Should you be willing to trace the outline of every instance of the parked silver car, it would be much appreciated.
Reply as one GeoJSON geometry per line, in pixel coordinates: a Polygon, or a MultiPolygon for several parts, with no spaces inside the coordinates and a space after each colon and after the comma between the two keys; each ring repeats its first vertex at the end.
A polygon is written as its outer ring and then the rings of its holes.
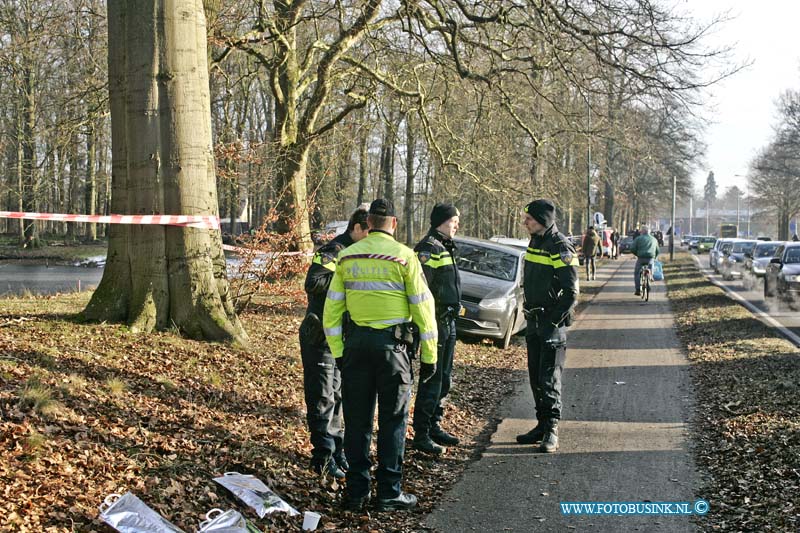
{"type": "Polygon", "coordinates": [[[745,267],[745,254],[752,254],[753,249],[758,241],[754,240],[735,240],[730,251],[724,252],[718,259],[718,269],[724,280],[731,280],[735,277],[740,277],[744,275],[745,267]]]}
{"type": "Polygon", "coordinates": [[[780,244],[767,266],[764,283],[764,299],[777,296],[780,302],[786,302],[792,307],[797,306],[797,299],[800,295],[800,242],[788,242],[780,244]]]}
{"type": "Polygon", "coordinates": [[[513,335],[523,329],[526,324],[523,313],[523,265],[526,250],[519,248],[508,246],[485,240],[457,236],[454,240],[458,249],[456,259],[461,278],[463,315],[458,317],[456,321],[457,331],[462,334],[493,338],[499,347],[507,348],[513,335]]]}
{"type": "Polygon", "coordinates": [[[744,287],[749,290],[755,288],[758,283],[764,278],[766,272],[766,268],[777,249],[784,242],[780,241],[758,241],[755,247],[749,254],[745,254],[744,267],[745,272],[742,279],[744,287]]]}

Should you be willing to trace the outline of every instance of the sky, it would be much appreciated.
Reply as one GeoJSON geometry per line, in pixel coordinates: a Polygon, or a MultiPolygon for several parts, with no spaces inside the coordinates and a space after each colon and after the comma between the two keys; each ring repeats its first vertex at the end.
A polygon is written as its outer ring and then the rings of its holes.
{"type": "Polygon", "coordinates": [[[710,89],[711,97],[706,100],[705,115],[713,121],[706,130],[705,139],[707,146],[705,165],[693,177],[695,189],[701,194],[709,171],[714,170],[719,195],[734,184],[746,190],[746,177],[749,162],[759,150],[769,142],[776,119],[775,102],[783,91],[791,88],[800,90],[800,0],[685,0],[683,8],[702,20],[708,21],[713,15],[730,11],[730,16],[735,18],[727,22],[708,39],[710,46],[731,45],[734,49],[732,61],[742,63],[753,61],[752,65],[710,89]]]}

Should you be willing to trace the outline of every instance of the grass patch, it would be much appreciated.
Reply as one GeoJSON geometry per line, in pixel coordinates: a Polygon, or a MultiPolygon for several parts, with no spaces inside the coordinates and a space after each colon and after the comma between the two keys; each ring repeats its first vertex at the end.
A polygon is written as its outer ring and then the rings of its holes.
{"type": "Polygon", "coordinates": [[[692,378],[697,398],[695,449],[697,463],[706,474],[706,484],[697,493],[711,503],[712,512],[702,518],[703,529],[721,531],[800,531],[800,477],[796,473],[800,446],[800,350],[728,297],[723,290],[710,283],[696,267],[690,255],[678,254],[674,262],[665,264],[665,278],[678,333],[692,366],[692,378]]]}
{"type": "Polygon", "coordinates": [[[127,390],[127,385],[125,381],[119,378],[115,377],[110,377],[105,381],[104,385],[106,390],[109,395],[113,396],[118,397],[124,394],[127,390]]]}
{"type": "Polygon", "coordinates": [[[34,377],[27,381],[20,389],[18,395],[18,403],[20,408],[24,410],[30,410],[42,415],[49,415],[57,412],[60,404],[53,398],[52,390],[47,386],[41,383],[38,378],[34,377]]]}

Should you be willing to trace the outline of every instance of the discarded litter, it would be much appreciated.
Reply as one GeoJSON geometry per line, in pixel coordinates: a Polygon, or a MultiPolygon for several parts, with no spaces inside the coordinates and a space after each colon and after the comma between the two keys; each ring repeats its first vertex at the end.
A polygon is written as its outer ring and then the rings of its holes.
{"type": "Polygon", "coordinates": [[[199,533],[262,533],[259,529],[245,518],[237,511],[232,509],[227,511],[215,508],[205,514],[206,518],[200,525],[199,533]]]}
{"type": "Polygon", "coordinates": [[[256,477],[235,472],[227,472],[222,476],[214,479],[214,481],[226,488],[245,503],[254,509],[260,518],[275,512],[286,512],[291,516],[295,516],[301,513],[292,507],[256,477]]]}
{"type": "Polygon", "coordinates": [[[106,523],[121,533],[184,533],[182,530],[172,524],[148,506],[141,500],[129,491],[123,495],[114,493],[107,496],[104,501],[99,507],[101,519],[106,523]]]}
{"type": "Polygon", "coordinates": [[[627,383],[623,381],[615,381],[615,385],[623,385],[627,383]]]}
{"type": "Polygon", "coordinates": [[[320,514],[312,511],[305,511],[304,515],[304,519],[302,527],[302,531],[312,531],[316,530],[320,520],[321,516],[320,514]]]}

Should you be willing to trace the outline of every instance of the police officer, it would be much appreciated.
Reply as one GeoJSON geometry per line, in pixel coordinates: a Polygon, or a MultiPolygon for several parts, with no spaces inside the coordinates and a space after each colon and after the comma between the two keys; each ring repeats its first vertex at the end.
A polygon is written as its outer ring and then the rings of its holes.
{"type": "Polygon", "coordinates": [[[308,425],[312,447],[311,467],[317,474],[329,474],[338,479],[343,479],[348,466],[343,451],[342,443],[343,433],[341,421],[341,380],[323,332],[321,320],[326,294],[337,265],[336,258],[340,251],[367,236],[368,230],[366,209],[356,209],[350,218],[346,231],[318,249],[314,256],[305,280],[305,289],[308,299],[307,315],[299,327],[301,355],[304,377],[304,390],[308,425]]]}
{"type": "Polygon", "coordinates": [[[445,451],[444,446],[453,446],[459,444],[459,439],[443,430],[440,425],[444,412],[442,403],[451,388],[451,379],[456,339],[455,319],[459,311],[461,293],[459,272],[455,261],[456,247],[452,239],[459,227],[459,210],[450,203],[437,203],[433,208],[430,217],[431,228],[425,236],[414,248],[434,299],[438,333],[437,371],[429,381],[419,383],[415,403],[413,425],[415,432],[413,447],[424,452],[439,455],[445,451]]]}
{"type": "Polygon", "coordinates": [[[558,423],[561,416],[561,376],[566,354],[566,327],[571,324],[571,313],[576,303],[579,292],[577,268],[578,262],[572,243],[557,230],[555,223],[555,205],[548,200],[540,199],[528,204],[525,209],[523,222],[531,237],[525,260],[524,280],[525,312],[527,319],[526,337],[529,377],[534,399],[538,425],[530,431],[515,438],[519,444],[539,444],[540,452],[552,453],[558,449],[558,423]]]}
{"type": "Polygon", "coordinates": [[[361,511],[369,499],[371,461],[369,457],[376,398],[378,407],[377,470],[377,510],[409,509],[417,505],[416,497],[401,491],[402,469],[409,404],[413,379],[410,349],[412,322],[418,329],[421,351],[420,381],[429,379],[436,371],[436,327],[433,298],[425,282],[420,263],[412,250],[394,240],[393,236],[397,223],[392,203],[379,198],[371,203],[367,221],[370,229],[368,237],[338,253],[338,265],[326,298],[323,321],[326,336],[337,365],[341,365],[343,406],[345,424],[344,447],[349,466],[344,501],[345,509],[361,511]],[[343,314],[349,312],[349,325],[343,342],[343,314]]]}

